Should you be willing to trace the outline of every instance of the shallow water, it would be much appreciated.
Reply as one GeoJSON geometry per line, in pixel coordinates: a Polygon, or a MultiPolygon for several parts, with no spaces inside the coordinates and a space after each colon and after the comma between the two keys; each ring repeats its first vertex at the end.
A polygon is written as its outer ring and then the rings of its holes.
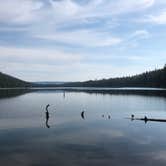
{"type": "Polygon", "coordinates": [[[85,91],[43,90],[25,92],[8,90],[9,91],[0,91],[0,121],[0,165],[24,166],[31,165],[47,166],[46,165],[89,166],[108,165],[123,166],[143,165],[147,166],[166,165],[166,123],[156,122],[147,122],[136,120],[131,121],[130,116],[133,114],[140,119],[146,115],[149,118],[158,118],[166,119],[166,99],[164,96],[152,93],[144,94],[113,93],[85,91]],[[47,104],[51,104],[48,108],[50,118],[46,119],[46,112],[45,108],[47,104]],[[82,111],[85,111],[84,117],[80,115],[82,111]]]}

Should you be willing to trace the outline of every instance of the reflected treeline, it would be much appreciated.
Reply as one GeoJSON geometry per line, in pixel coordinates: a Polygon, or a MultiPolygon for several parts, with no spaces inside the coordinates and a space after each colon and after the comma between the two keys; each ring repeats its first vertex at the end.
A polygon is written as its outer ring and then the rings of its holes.
{"type": "MultiPolygon", "coordinates": [[[[90,94],[103,95],[133,95],[150,96],[157,96],[166,97],[166,90],[162,89],[115,89],[117,88],[113,89],[103,89],[97,88],[93,89],[95,88],[90,89],[92,88],[87,89],[81,88],[68,88],[64,90],[67,92],[75,92],[73,93],[79,92],[77,93],[82,92],[90,94]]],[[[62,89],[63,91],[63,88],[62,89]]]]}
{"type": "Polygon", "coordinates": [[[135,95],[152,96],[157,96],[166,97],[166,90],[162,89],[122,89],[114,88],[116,89],[102,88],[82,88],[74,87],[76,88],[62,87],[63,88],[58,87],[60,88],[55,88],[51,89],[47,88],[37,88],[29,89],[31,88],[19,89],[0,89],[0,98],[5,98],[14,97],[25,94],[26,93],[34,92],[45,93],[50,93],[61,92],[63,95],[64,100],[66,96],[66,93],[70,93],[72,92],[77,93],[82,92],[90,94],[103,95],[135,95]]]}
{"type": "Polygon", "coordinates": [[[64,90],[63,95],[64,100],[66,96],[65,91],[64,90]]]}
{"type": "Polygon", "coordinates": [[[29,93],[33,91],[34,90],[28,89],[0,89],[0,98],[6,98],[15,97],[26,94],[27,93],[29,93]]]}

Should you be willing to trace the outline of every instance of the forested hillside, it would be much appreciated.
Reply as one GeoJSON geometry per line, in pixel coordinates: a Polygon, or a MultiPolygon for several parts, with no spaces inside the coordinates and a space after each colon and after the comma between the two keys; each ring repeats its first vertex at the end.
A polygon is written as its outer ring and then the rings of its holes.
{"type": "MultiPolygon", "coordinates": [[[[74,83],[64,84],[64,86],[69,86],[86,87],[161,87],[166,88],[166,64],[165,67],[162,69],[155,70],[153,71],[147,72],[133,76],[129,77],[114,78],[98,80],[96,82],[96,80],[94,81],[92,80],[84,82],[78,82],[74,83]]],[[[111,74],[111,71],[110,72],[111,74]]]]}
{"type": "Polygon", "coordinates": [[[21,87],[27,87],[31,85],[30,83],[23,81],[14,77],[10,76],[6,74],[4,74],[0,72],[0,88],[6,88],[21,87]]]}

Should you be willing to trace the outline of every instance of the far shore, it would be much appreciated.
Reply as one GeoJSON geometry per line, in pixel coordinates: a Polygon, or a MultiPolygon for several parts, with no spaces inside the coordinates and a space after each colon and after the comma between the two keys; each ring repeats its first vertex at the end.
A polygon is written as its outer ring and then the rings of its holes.
{"type": "Polygon", "coordinates": [[[110,91],[109,90],[130,91],[166,91],[166,88],[161,88],[145,87],[65,87],[61,86],[63,87],[18,87],[4,88],[0,88],[0,90],[8,90],[23,89],[38,90],[103,90],[108,91],[106,90],[110,91]]]}

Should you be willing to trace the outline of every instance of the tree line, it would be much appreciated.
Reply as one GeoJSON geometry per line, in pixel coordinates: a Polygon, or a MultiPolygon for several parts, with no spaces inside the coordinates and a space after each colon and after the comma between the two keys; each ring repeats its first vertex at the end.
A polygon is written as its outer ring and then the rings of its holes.
{"type": "Polygon", "coordinates": [[[141,73],[143,74],[138,74],[133,76],[123,77],[114,78],[98,80],[91,80],[83,82],[78,82],[65,84],[62,86],[69,86],[86,87],[151,87],[166,88],[166,66],[165,64],[164,68],[152,71],[141,73]]]}
{"type": "Polygon", "coordinates": [[[23,87],[27,87],[31,86],[31,83],[26,82],[16,78],[0,72],[0,88],[8,88],[23,87]]]}
{"type": "Polygon", "coordinates": [[[133,75],[135,76],[122,77],[106,79],[96,80],[91,80],[83,82],[73,82],[61,84],[60,85],[54,84],[39,84],[27,82],[8,75],[3,73],[0,73],[0,88],[4,88],[11,87],[11,88],[18,87],[60,87],[58,86],[65,87],[151,87],[166,88],[166,64],[162,69],[158,69],[153,71],[145,72],[141,74],[133,75]]]}

